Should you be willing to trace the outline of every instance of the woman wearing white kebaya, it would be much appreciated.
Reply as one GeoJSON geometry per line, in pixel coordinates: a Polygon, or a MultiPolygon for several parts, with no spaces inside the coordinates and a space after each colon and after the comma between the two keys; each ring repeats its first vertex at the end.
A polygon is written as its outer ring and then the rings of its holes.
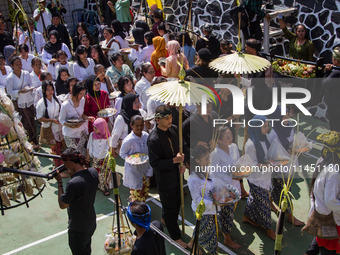
{"type": "MultiPolygon", "coordinates": [[[[56,155],[60,155],[63,148],[64,143],[63,142],[64,138],[62,134],[62,126],[59,121],[59,116],[61,105],[59,99],[55,96],[53,83],[50,81],[44,81],[42,84],[43,98],[38,101],[36,108],[36,117],[42,124],[40,136],[40,142],[51,147],[51,153],[56,155]]],[[[54,159],[54,163],[56,167],[60,166],[62,164],[62,160],[54,159]]]]}
{"type": "Polygon", "coordinates": [[[74,119],[81,119],[88,120],[93,122],[95,117],[89,117],[84,114],[84,110],[85,102],[84,96],[86,91],[83,84],[79,82],[73,86],[71,99],[65,101],[62,105],[60,114],[59,118],[59,122],[63,125],[62,131],[65,139],[66,146],[69,148],[75,148],[86,157],[86,147],[85,147],[88,137],[88,128],[86,122],[77,124],[71,124],[67,123],[67,120],[74,119]]]}
{"type": "Polygon", "coordinates": [[[93,60],[93,59],[86,57],[88,56],[86,50],[85,46],[81,45],[77,47],[76,54],[76,61],[74,65],[73,66],[73,72],[75,77],[80,81],[84,81],[88,77],[95,74],[94,71],[95,64],[93,60]]]}

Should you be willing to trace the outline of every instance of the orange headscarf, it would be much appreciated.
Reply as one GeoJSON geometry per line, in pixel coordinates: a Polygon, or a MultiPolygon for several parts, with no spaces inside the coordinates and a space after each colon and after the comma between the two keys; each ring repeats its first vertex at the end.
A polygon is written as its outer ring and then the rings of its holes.
{"type": "Polygon", "coordinates": [[[152,39],[155,50],[151,55],[151,60],[153,64],[155,67],[156,71],[160,69],[160,65],[158,63],[158,59],[162,57],[167,57],[166,42],[164,38],[160,36],[157,36],[152,39]]]}

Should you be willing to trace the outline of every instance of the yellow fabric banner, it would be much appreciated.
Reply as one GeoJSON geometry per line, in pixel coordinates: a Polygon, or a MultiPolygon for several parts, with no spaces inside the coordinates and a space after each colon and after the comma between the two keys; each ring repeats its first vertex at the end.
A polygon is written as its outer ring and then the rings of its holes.
{"type": "Polygon", "coordinates": [[[156,4],[159,9],[163,10],[162,4],[161,0],[147,0],[147,2],[150,8],[152,8],[150,7],[156,4]]]}

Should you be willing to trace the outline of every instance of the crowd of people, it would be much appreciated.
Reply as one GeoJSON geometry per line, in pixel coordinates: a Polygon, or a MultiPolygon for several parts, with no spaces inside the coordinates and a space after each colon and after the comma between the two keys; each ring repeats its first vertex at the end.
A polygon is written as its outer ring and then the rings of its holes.
{"type": "MultiPolygon", "coordinates": [[[[62,160],[54,159],[55,166],[65,165],[71,172],[71,179],[64,194],[61,176],[58,176],[58,200],[61,208],[70,207],[72,220],[78,218],[80,203],[91,212],[79,218],[88,222],[86,231],[81,230],[84,222],[72,221],[69,227],[70,246],[74,254],[90,254],[91,237],[95,229],[93,204],[95,191],[98,187],[105,195],[109,195],[112,188],[112,169],[105,158],[110,155],[124,159],[137,153],[148,154],[149,164],[135,165],[128,161],[124,163],[123,185],[130,189],[129,202],[145,202],[154,176],[162,207],[162,222],[166,227],[171,238],[184,248],[191,247],[193,242],[187,244],[183,241],[177,221],[180,207],[180,177],[189,167],[190,173],[188,184],[192,199],[192,208],[194,212],[203,197],[202,190],[205,186],[205,210],[199,232],[199,244],[211,254],[217,254],[218,232],[215,215],[224,237],[224,243],[235,250],[242,247],[231,239],[234,213],[243,213],[242,221],[265,230],[268,237],[275,240],[276,236],[271,222],[271,211],[280,207],[280,195],[284,185],[280,176],[261,176],[254,173],[248,177],[249,193],[245,190],[242,179],[234,179],[231,174],[219,173],[202,173],[194,170],[212,165],[235,165],[240,156],[235,127],[224,126],[214,131],[213,120],[217,118],[232,120],[240,117],[233,114],[233,99],[229,89],[220,89],[218,93],[223,103],[219,105],[208,104],[206,116],[201,113],[202,105],[185,108],[183,114],[183,135],[185,154],[179,153],[179,109],[173,105],[166,105],[149,97],[147,91],[151,86],[166,81],[177,80],[181,70],[185,70],[186,78],[204,84],[209,83],[208,79],[228,79],[231,83],[234,77],[222,75],[209,68],[209,63],[216,58],[233,53],[233,44],[226,40],[219,41],[213,33],[213,27],[206,23],[202,29],[203,35],[195,42],[188,32],[173,33],[169,31],[161,9],[152,7],[153,26],[142,20],[132,21],[128,1],[123,0],[107,6],[116,11],[116,18],[104,28],[102,41],[90,34],[84,22],[76,25],[76,34],[71,39],[59,12],[47,9],[45,0],[39,0],[40,6],[28,22],[29,28],[19,36],[17,53],[12,34],[6,31],[4,18],[0,15],[0,89],[4,89],[13,102],[35,150],[39,150],[41,145],[50,147],[52,154],[62,155],[62,160]],[[246,208],[239,208],[235,202],[225,206],[217,206],[209,197],[209,192],[226,184],[234,186],[247,201],[246,208]],[[82,184],[81,179],[85,179],[90,200],[75,200],[75,193],[82,184]],[[116,113],[112,117],[99,118],[97,112],[107,108],[114,108],[116,113]],[[92,161],[90,171],[82,166],[92,161]],[[41,125],[38,135],[36,119],[41,125]],[[79,232],[87,233],[80,237],[79,232]]],[[[246,127],[243,151],[259,168],[270,165],[265,156],[272,144],[278,143],[290,154],[295,129],[275,126],[269,131],[269,119],[279,119],[283,122],[292,117],[289,110],[284,117],[279,106],[271,116],[255,116],[246,110],[246,120],[263,121],[263,127],[246,127]]],[[[333,49],[333,64],[326,65],[325,96],[330,128],[337,135],[329,136],[319,163],[326,167],[338,163],[340,126],[337,96],[340,92],[332,79],[338,77],[340,72],[332,70],[332,66],[340,66],[340,48],[333,49]]],[[[339,230],[339,177],[333,175],[326,178],[315,176],[312,184],[316,208],[323,215],[332,211],[339,230]]],[[[307,39],[307,29],[302,23],[295,27],[295,32],[289,31],[283,19],[278,19],[284,35],[290,42],[289,53],[292,58],[313,61],[314,44],[307,39]]],[[[256,78],[270,79],[272,74],[269,70],[241,77],[242,87],[253,86],[253,102],[256,109],[263,110],[271,107],[271,82],[259,82],[256,78]]],[[[254,17],[250,29],[242,31],[247,39],[245,51],[249,54],[260,56],[262,36],[256,28],[262,18],[267,16],[251,0],[248,7],[254,17]]],[[[316,237],[306,254],[313,254],[320,249],[321,254],[337,254],[340,250],[339,243],[316,237]]],[[[146,215],[149,210],[143,203],[132,204],[129,218],[135,224],[139,238],[151,239],[143,235],[150,230],[132,217],[134,206],[146,215]]],[[[288,220],[297,227],[305,224],[292,216],[292,208],[287,207],[288,220]]],[[[152,254],[135,252],[131,254],[152,254]]]]}

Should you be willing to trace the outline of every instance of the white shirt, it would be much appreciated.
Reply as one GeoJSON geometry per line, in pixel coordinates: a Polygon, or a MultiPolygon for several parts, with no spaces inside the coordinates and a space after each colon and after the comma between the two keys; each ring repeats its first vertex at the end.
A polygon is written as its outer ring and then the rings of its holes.
{"type": "MultiPolygon", "coordinates": [[[[331,164],[326,166],[317,177],[315,182],[313,191],[315,198],[315,205],[317,212],[323,215],[327,215],[333,212],[333,216],[335,221],[337,225],[340,225],[340,176],[338,166],[331,164]]],[[[311,211],[315,208],[312,200],[311,203],[312,206],[311,211]]]]}
{"type": "MultiPolygon", "coordinates": [[[[195,212],[199,203],[201,202],[202,198],[202,191],[204,188],[205,182],[205,178],[203,179],[199,178],[195,173],[191,173],[188,179],[188,185],[192,199],[192,201],[191,206],[193,211],[195,212]]],[[[210,197],[209,192],[213,190],[215,188],[215,184],[212,180],[208,180],[206,184],[206,187],[203,200],[205,205],[205,210],[203,214],[204,215],[215,215],[216,213],[216,207],[213,203],[212,199],[210,197]]]]}
{"type": "Polygon", "coordinates": [[[115,106],[114,106],[117,111],[116,110],[115,118],[117,117],[121,110],[122,103],[123,97],[117,97],[115,101],[115,106]]]}
{"type": "Polygon", "coordinates": [[[229,147],[229,154],[224,151],[217,146],[211,154],[210,157],[211,166],[215,166],[216,172],[211,172],[210,175],[212,179],[219,179],[224,181],[224,183],[232,185],[238,189],[241,193],[241,189],[239,180],[232,180],[232,166],[236,166],[235,165],[237,161],[240,157],[239,151],[237,145],[233,143],[227,147],[229,147]],[[220,171],[219,172],[218,167],[222,167],[219,169],[223,169],[224,166],[226,171],[227,172],[220,171]]]}
{"type": "Polygon", "coordinates": [[[109,146],[108,141],[107,139],[93,139],[93,136],[94,132],[92,132],[89,137],[88,143],[87,144],[87,148],[89,152],[90,157],[93,158],[100,159],[104,159],[107,154],[109,150],[109,146]]]}
{"type": "Polygon", "coordinates": [[[109,94],[110,94],[108,90],[107,85],[104,81],[104,84],[102,81],[101,84],[100,90],[102,90],[108,93],[109,94]]]}
{"type": "MultiPolygon", "coordinates": [[[[275,130],[271,128],[271,132],[267,135],[268,140],[270,143],[271,144],[276,143],[280,143],[282,146],[282,144],[275,130]]],[[[291,163],[292,161],[292,166],[295,166],[296,169],[298,169],[299,164],[297,155],[290,155],[291,158],[292,156],[291,163]]],[[[290,167],[290,164],[282,167],[282,169],[284,173],[288,174],[290,170],[295,169],[292,167],[290,167]]],[[[290,144],[292,144],[294,140],[294,129],[292,129],[290,135],[287,139],[290,144]]],[[[281,175],[280,172],[279,175],[281,175]]]]}
{"type": "MultiPolygon", "coordinates": [[[[267,136],[268,140],[270,143],[271,145],[275,139],[281,143],[279,138],[275,130],[272,128],[270,132],[267,136]]],[[[292,144],[294,140],[294,129],[292,129],[290,135],[287,139],[290,144],[292,144]]]]}
{"type": "Polygon", "coordinates": [[[140,102],[142,103],[142,109],[147,110],[147,104],[149,97],[146,92],[147,89],[151,87],[151,84],[143,75],[142,78],[137,82],[135,86],[135,90],[139,95],[140,102]]]}
{"type": "MultiPolygon", "coordinates": [[[[250,182],[255,185],[270,191],[271,185],[271,173],[269,172],[264,173],[257,171],[252,173],[251,173],[249,177],[247,178],[249,182],[250,182]]],[[[248,139],[245,145],[245,154],[246,154],[251,158],[255,165],[259,164],[258,163],[255,146],[252,140],[248,139]]],[[[263,149],[265,154],[267,153],[267,148],[265,144],[265,142],[261,142],[261,145],[263,149]]]]}
{"type": "Polygon", "coordinates": [[[93,74],[94,76],[94,68],[95,64],[93,59],[89,58],[87,58],[88,62],[89,62],[89,66],[86,68],[81,67],[78,63],[74,63],[73,67],[73,71],[74,75],[79,81],[83,81],[84,80],[88,77],[93,74]]]}
{"type": "MultiPolygon", "coordinates": [[[[37,31],[33,31],[32,36],[33,44],[32,42],[32,47],[31,49],[30,40],[27,41],[26,44],[29,48],[29,52],[33,54],[35,53],[35,49],[33,48],[36,48],[38,54],[41,54],[42,52],[42,48],[43,48],[45,44],[45,40],[42,34],[43,33],[41,33],[37,31]]],[[[28,33],[26,32],[22,34],[19,39],[19,45],[23,43],[24,43],[25,37],[28,36],[28,33]]]]}
{"type": "Polygon", "coordinates": [[[6,73],[4,76],[0,70],[0,88],[5,89],[7,85],[5,84],[7,84],[6,79],[10,73],[12,73],[13,70],[12,69],[10,66],[5,66],[6,73]]]}
{"type": "MultiPolygon", "coordinates": [[[[42,59],[45,64],[49,64],[49,63],[52,58],[52,54],[50,54],[46,51],[44,50],[46,49],[43,49],[42,54],[42,59]]],[[[65,43],[62,43],[61,50],[66,52],[66,53],[68,57],[67,61],[68,60],[70,60],[72,56],[68,47],[65,43]]]]}
{"type": "MultiPolygon", "coordinates": [[[[150,177],[154,174],[151,166],[147,163],[142,165],[137,165],[139,166],[129,164],[125,161],[124,167],[125,167],[123,182],[123,185],[127,187],[132,189],[136,189],[140,190],[143,186],[143,175],[150,177]]],[[[143,131],[141,137],[136,136],[133,132],[126,136],[122,143],[120,150],[120,156],[125,160],[126,157],[137,153],[143,153],[148,155],[147,141],[149,134],[143,131]]]]}
{"type": "Polygon", "coordinates": [[[32,83],[32,85],[36,88],[42,87],[41,86],[42,83],[39,78],[33,70],[30,74],[31,79],[32,83]]]}
{"type": "Polygon", "coordinates": [[[76,128],[71,128],[67,126],[64,125],[68,119],[78,119],[82,118],[83,112],[84,112],[85,100],[86,99],[82,98],[79,103],[79,106],[76,108],[74,107],[73,102],[71,99],[68,100],[63,103],[61,109],[59,117],[59,121],[63,126],[62,131],[64,136],[66,137],[76,138],[80,138],[81,133],[88,130],[87,126],[87,122],[83,123],[80,127],[76,128]]]}
{"type": "Polygon", "coordinates": [[[41,86],[39,87],[35,90],[34,97],[34,106],[36,107],[40,99],[44,98],[43,97],[42,87],[41,86]]]}
{"type": "Polygon", "coordinates": [[[56,66],[60,63],[58,62],[57,62],[53,64],[48,64],[48,66],[47,70],[51,75],[53,80],[55,81],[57,79],[56,66]]]}
{"type": "Polygon", "coordinates": [[[33,91],[32,91],[25,93],[19,93],[19,91],[23,89],[25,87],[32,87],[32,82],[30,76],[30,74],[26,71],[22,70],[21,73],[20,78],[12,72],[12,73],[8,75],[6,80],[7,86],[6,85],[7,93],[7,94],[11,96],[12,100],[17,100],[18,106],[20,108],[27,108],[34,104],[34,100],[33,95],[33,91]]]}
{"type": "MultiPolygon", "coordinates": [[[[112,43],[109,50],[108,51],[108,58],[110,61],[111,56],[115,53],[119,52],[120,48],[118,44],[119,43],[113,42],[112,43]]],[[[102,42],[102,48],[107,48],[111,41],[115,39],[113,36],[106,44],[106,40],[102,42]]]]}
{"type": "MultiPolygon", "coordinates": [[[[49,119],[54,119],[58,120],[59,118],[60,106],[56,100],[52,97],[52,100],[50,101],[46,98],[48,117],[49,115],[49,119]]],[[[42,122],[42,127],[47,128],[51,126],[52,131],[54,135],[55,140],[59,142],[63,140],[62,129],[62,125],[54,123],[55,122],[42,122]]],[[[37,104],[36,109],[36,115],[37,119],[39,119],[45,117],[46,106],[43,98],[41,98],[37,104]]]]}
{"type": "Polygon", "coordinates": [[[155,114],[155,112],[158,106],[165,104],[161,102],[153,99],[149,98],[147,102],[147,112],[148,118],[151,117],[153,117],[155,114]]]}
{"type": "Polygon", "coordinates": [[[21,60],[22,64],[22,70],[28,71],[30,74],[33,70],[31,60],[32,62],[32,60],[35,56],[31,54],[28,54],[28,58],[26,60],[24,59],[20,56],[19,56],[21,60]]]}
{"type": "Polygon", "coordinates": [[[153,45],[153,44],[149,45],[148,45],[141,50],[141,52],[138,57],[137,60],[142,63],[147,62],[151,62],[151,55],[155,50],[154,46],[153,45]]]}
{"type": "Polygon", "coordinates": [[[135,49],[132,49],[130,54],[129,55],[129,59],[133,62],[133,66],[136,67],[140,66],[141,65],[146,62],[150,62],[151,60],[151,55],[154,50],[154,46],[153,45],[149,45],[143,48],[144,49],[139,48],[137,52],[135,49]]]}
{"type": "MultiPolygon", "coordinates": [[[[126,124],[122,115],[118,115],[116,119],[115,120],[110,141],[110,147],[117,148],[119,139],[120,140],[123,140],[128,134],[128,125],[126,124]]],[[[139,110],[143,118],[146,116],[146,112],[144,110],[140,109],[139,110]]]]}
{"type": "Polygon", "coordinates": [[[55,72],[56,76],[58,75],[59,71],[60,68],[62,67],[67,68],[69,73],[72,78],[73,74],[73,67],[71,67],[67,61],[66,65],[63,65],[59,62],[58,62],[55,67],[55,72]]]}
{"type": "MultiPolygon", "coordinates": [[[[52,22],[52,16],[50,12],[46,7],[45,10],[42,14],[39,19],[36,23],[36,27],[38,32],[43,33],[44,31],[43,23],[42,22],[42,17],[44,20],[45,28],[47,33],[47,28],[52,22]]],[[[38,9],[36,9],[33,14],[33,17],[35,17],[39,14],[38,9]]]]}
{"type": "Polygon", "coordinates": [[[115,38],[119,43],[120,44],[120,48],[122,49],[129,48],[129,44],[128,44],[127,40],[123,39],[120,35],[116,35],[115,38]]]}

